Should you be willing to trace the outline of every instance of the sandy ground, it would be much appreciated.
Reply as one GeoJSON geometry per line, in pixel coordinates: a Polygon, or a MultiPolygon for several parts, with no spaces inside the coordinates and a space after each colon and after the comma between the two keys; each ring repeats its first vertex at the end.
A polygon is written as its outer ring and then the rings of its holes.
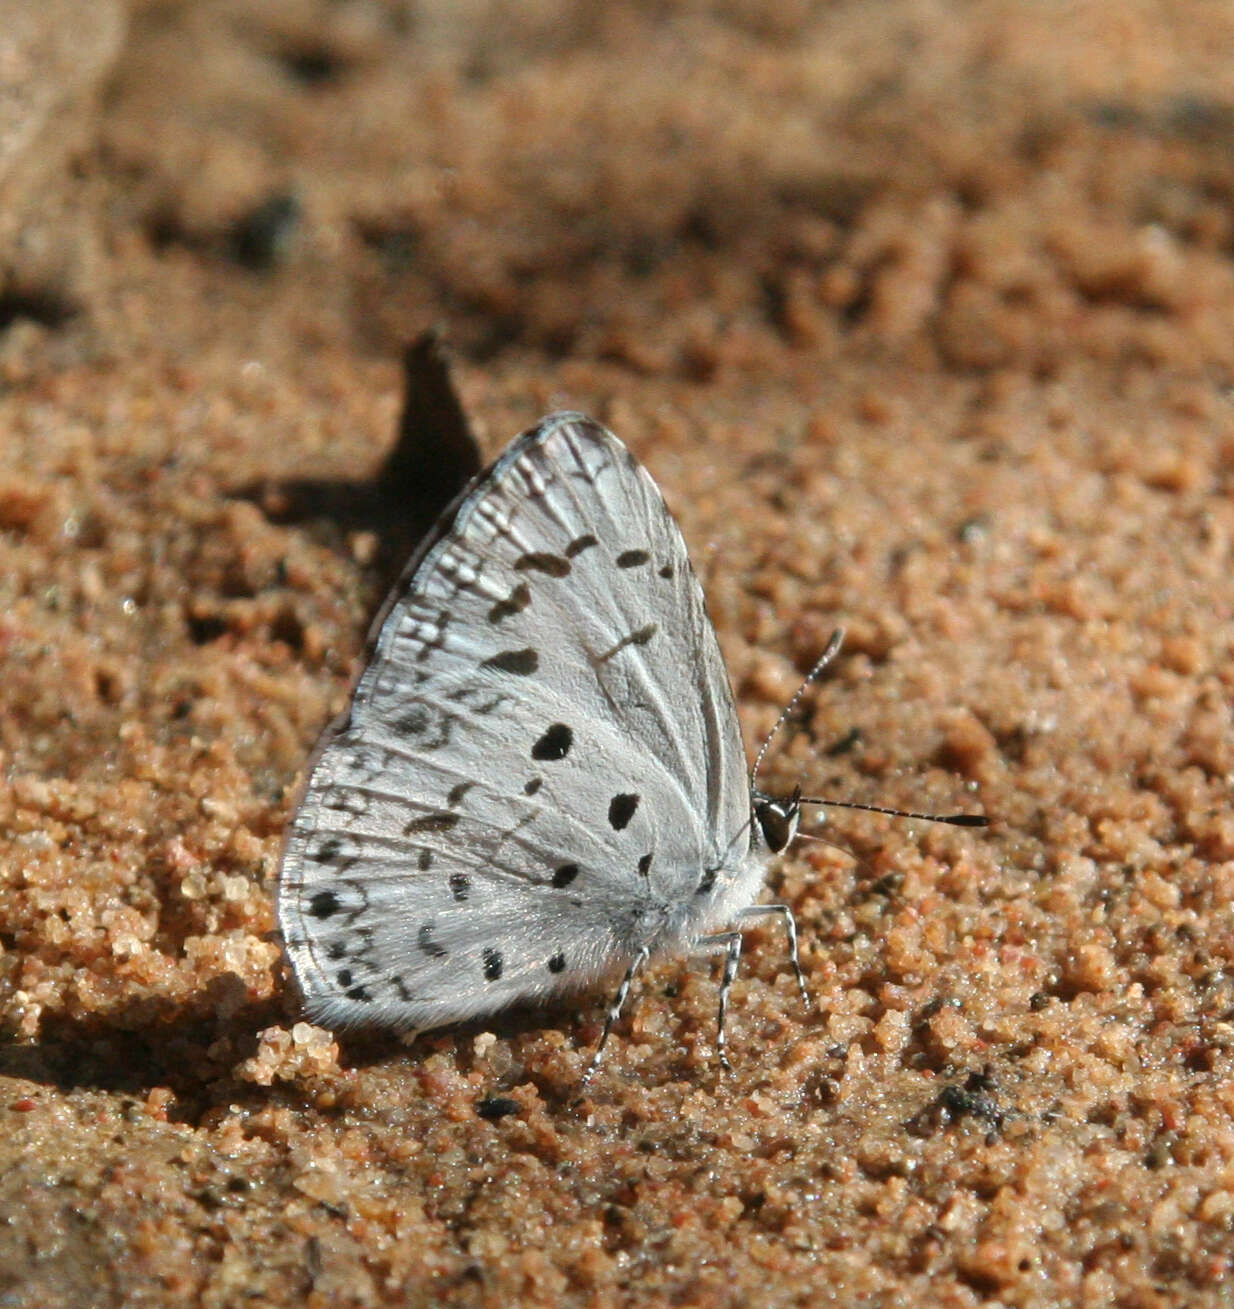
{"type": "Polygon", "coordinates": [[[1230,810],[1234,515],[1234,10],[1223,3],[767,3],[234,2],[5,4],[0,37],[0,1296],[3,1305],[1103,1305],[1133,1308],[1230,1303],[1234,1263],[1234,819],[1230,810]],[[398,1042],[335,1039],[299,1021],[273,933],[272,884],[294,787],[319,729],[345,701],[382,588],[416,528],[372,482],[396,439],[405,345],[430,326],[448,343],[460,398],[488,457],[548,408],[569,404],[602,417],[642,456],[680,517],[727,655],[748,741],[756,743],[839,621],[850,641],[767,780],[851,800],[991,814],[988,834],[832,812],[826,844],[798,843],[771,882],[798,915],[813,1009],[802,1013],[776,932],[753,933],[731,1011],[732,1077],[713,1064],[715,981],[704,964],[669,959],[650,972],[593,1085],[578,1093],[605,999],[398,1042]]]}

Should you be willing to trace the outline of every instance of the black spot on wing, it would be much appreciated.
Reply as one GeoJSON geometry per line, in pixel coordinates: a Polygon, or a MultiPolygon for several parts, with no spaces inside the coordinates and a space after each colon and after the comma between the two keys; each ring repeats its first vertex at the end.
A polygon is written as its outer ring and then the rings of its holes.
{"type": "Polygon", "coordinates": [[[664,564],[658,571],[659,576],[666,579],[671,578],[674,574],[674,567],[670,564],[664,564]]]}
{"type": "Polygon", "coordinates": [[[447,802],[450,807],[453,808],[459,805],[466,794],[475,784],[473,781],[464,781],[458,783],[452,787],[447,796],[447,802]]]}
{"type": "Polygon", "coordinates": [[[562,972],[565,967],[565,957],[563,952],[559,951],[548,960],[547,967],[550,972],[556,974],[562,972]]]}
{"type": "Polygon", "coordinates": [[[340,853],[343,847],[343,842],[337,837],[330,837],[323,841],[315,853],[309,856],[313,862],[324,863],[332,863],[340,853]]]}
{"type": "Polygon", "coordinates": [[[514,564],[515,571],[537,571],[556,578],[564,577],[572,570],[568,558],[547,552],[528,552],[519,557],[514,564]]]}
{"type": "Polygon", "coordinates": [[[563,723],[553,723],[535,743],[531,750],[531,757],[539,761],[557,761],[564,758],[571,747],[573,736],[571,728],[563,723]]]}
{"type": "Polygon", "coordinates": [[[337,893],[330,890],[317,892],[313,895],[309,903],[309,913],[316,918],[323,919],[329,918],[342,907],[337,893]]]}
{"type": "Polygon", "coordinates": [[[482,954],[484,977],[489,981],[499,980],[502,975],[504,964],[502,953],[493,947],[486,947],[482,954]]]}
{"type": "Polygon", "coordinates": [[[611,799],[608,811],[608,820],[613,829],[619,831],[624,829],[632,819],[639,805],[640,795],[631,793],[618,793],[611,799]]]}
{"type": "Polygon", "coordinates": [[[716,879],[718,869],[708,869],[704,873],[700,880],[695,892],[696,895],[704,895],[710,893],[714,886],[716,879]]]}
{"type": "Polygon", "coordinates": [[[640,549],[632,549],[621,552],[617,557],[615,562],[619,568],[627,569],[644,565],[649,562],[650,556],[647,551],[640,549]]]}
{"type": "Polygon", "coordinates": [[[540,790],[543,783],[543,779],[539,777],[533,777],[524,784],[524,794],[528,796],[533,796],[540,790]]]}
{"type": "Polygon", "coordinates": [[[622,650],[632,645],[646,646],[658,631],[658,624],[652,622],[622,638],[616,645],[598,656],[599,661],[604,662],[611,659],[622,650]]]}
{"type": "Polygon", "coordinates": [[[431,868],[433,860],[433,855],[432,851],[426,848],[421,848],[419,852],[417,863],[420,871],[427,871],[431,868]]]}
{"type": "Polygon", "coordinates": [[[527,676],[535,673],[538,667],[538,652],[532,647],[519,650],[502,651],[484,660],[481,666],[522,676],[527,676]]]}
{"type": "Polygon", "coordinates": [[[499,692],[494,694],[486,689],[475,686],[464,686],[446,693],[446,698],[461,705],[471,712],[479,716],[488,715],[514,699],[510,695],[499,692]]]}
{"type": "Polygon", "coordinates": [[[468,899],[471,887],[470,879],[465,873],[454,873],[449,876],[448,884],[455,902],[464,902],[468,899]]]}
{"type": "Polygon", "coordinates": [[[436,926],[431,922],[420,925],[417,935],[418,948],[430,958],[444,958],[448,953],[447,949],[433,939],[433,934],[436,926]]]}
{"type": "Polygon", "coordinates": [[[556,869],[553,875],[551,883],[554,888],[563,888],[571,884],[579,874],[581,868],[576,864],[565,864],[556,869]]]}
{"type": "Polygon", "coordinates": [[[649,852],[640,857],[638,864],[638,872],[644,876],[648,875],[653,858],[653,854],[649,852]]]}
{"type": "Polygon", "coordinates": [[[584,551],[597,545],[598,541],[594,535],[584,534],[571,541],[567,546],[564,552],[567,558],[573,559],[584,551]]]}
{"type": "Polygon", "coordinates": [[[404,835],[412,835],[417,833],[442,832],[450,830],[460,821],[459,814],[444,812],[438,812],[424,815],[410,821],[403,829],[404,835]]]}
{"type": "Polygon", "coordinates": [[[488,622],[497,623],[520,612],[530,604],[530,587],[523,581],[513,588],[506,598],[495,603],[488,612],[488,622]]]}
{"type": "Polygon", "coordinates": [[[346,813],[355,816],[363,816],[368,813],[370,806],[370,797],[361,791],[343,784],[337,784],[326,787],[321,794],[321,804],[323,808],[333,811],[346,813]]]}
{"type": "Polygon", "coordinates": [[[371,1002],[373,998],[370,992],[364,986],[355,986],[345,992],[346,998],[355,1001],[365,1003],[371,1002]]]}
{"type": "Polygon", "coordinates": [[[392,722],[392,727],[396,733],[415,742],[419,748],[427,751],[441,748],[449,744],[454,725],[457,721],[456,716],[448,712],[421,704],[414,704],[392,722]]]}
{"type": "Polygon", "coordinates": [[[415,705],[404,714],[394,721],[393,727],[401,734],[414,736],[423,733],[430,720],[430,714],[426,706],[420,705],[415,705]]]}

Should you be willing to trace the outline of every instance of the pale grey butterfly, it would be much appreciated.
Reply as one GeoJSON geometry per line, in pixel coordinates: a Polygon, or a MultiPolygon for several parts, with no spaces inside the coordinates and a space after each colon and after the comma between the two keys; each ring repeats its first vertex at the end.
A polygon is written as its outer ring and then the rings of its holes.
{"type": "MultiPolygon", "coordinates": [[[[717,1054],[727,1069],[724,1015],[743,945],[740,924],[771,914],[783,921],[801,997],[806,998],[792,910],[783,904],[758,904],[770,860],[792,842],[805,800],[799,790],[777,799],[756,788],[765,744],[750,775],[723,657],[679,529],[650,475],[612,433],[580,413],[553,413],[521,436],[457,498],[413,557],[375,624],[371,653],[347,712],[318,745],[286,842],[278,890],[278,921],[308,1017],[331,1028],[428,1029],[585,989],[625,970],[586,1076],[592,1073],[637,972],[654,955],[722,951],[717,1054]]],[[[937,820],[978,827],[983,817],[952,814],[937,820]]],[[[810,676],[814,677],[839,649],[838,632],[810,676]]]]}

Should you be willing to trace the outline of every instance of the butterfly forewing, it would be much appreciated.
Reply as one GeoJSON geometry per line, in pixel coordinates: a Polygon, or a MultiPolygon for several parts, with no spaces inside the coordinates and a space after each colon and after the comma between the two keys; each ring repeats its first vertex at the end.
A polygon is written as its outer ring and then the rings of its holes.
{"type": "Polygon", "coordinates": [[[680,534],[653,481],[613,435],[581,415],[561,413],[519,438],[447,515],[388,603],[348,717],[321,745],[288,839],[279,890],[280,923],[310,1015],[332,1025],[433,1026],[589,982],[672,937],[690,934],[700,879],[740,863],[749,849],[749,794],[744,753],[722,657],[680,534]]]}

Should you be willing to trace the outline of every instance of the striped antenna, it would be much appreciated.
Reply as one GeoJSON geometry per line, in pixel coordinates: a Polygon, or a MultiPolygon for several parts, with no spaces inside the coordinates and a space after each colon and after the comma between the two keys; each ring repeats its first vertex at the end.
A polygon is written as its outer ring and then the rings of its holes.
{"type": "MultiPolygon", "coordinates": [[[[756,797],[767,799],[756,785],[758,774],[768,749],[791,716],[804,693],[833,661],[841,648],[845,635],[844,628],[837,628],[832,634],[824,650],[803,681],[781,712],[758,751],[751,775],[751,789],[756,797]]],[[[958,814],[954,815],[938,815],[867,804],[800,796],[799,791],[792,798],[792,805],[809,804],[863,810],[902,818],[915,819],[971,828],[980,828],[989,826],[989,819],[983,815],[958,814]]]]}
{"type": "Polygon", "coordinates": [[[802,696],[810,685],[815,682],[839,652],[844,639],[845,633],[843,628],[837,628],[832,634],[823,652],[782,711],[761,746],[756,757],[751,776],[751,787],[756,790],[757,777],[764,758],[771,744],[791,716],[802,696]]]}

